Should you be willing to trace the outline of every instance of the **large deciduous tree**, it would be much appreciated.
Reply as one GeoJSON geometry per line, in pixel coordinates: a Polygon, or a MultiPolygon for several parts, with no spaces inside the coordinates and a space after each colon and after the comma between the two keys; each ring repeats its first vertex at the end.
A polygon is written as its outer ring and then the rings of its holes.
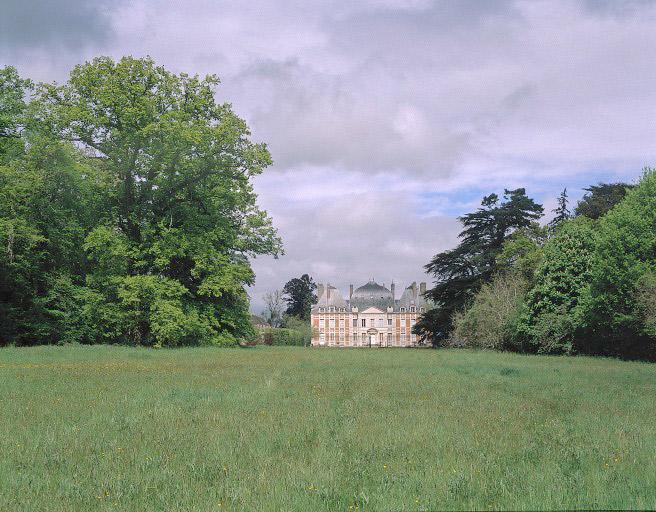
{"type": "Polygon", "coordinates": [[[311,307],[317,300],[315,292],[317,285],[308,274],[304,274],[299,278],[293,278],[285,284],[283,291],[287,305],[286,314],[297,317],[304,320],[309,320],[311,307]]]}
{"type": "Polygon", "coordinates": [[[505,241],[515,230],[528,227],[542,216],[543,208],[526,195],[525,189],[505,190],[502,201],[495,193],[483,198],[481,207],[475,212],[467,214],[459,218],[465,228],[460,234],[461,242],[456,248],[436,255],[426,266],[426,270],[435,277],[435,286],[426,293],[435,306],[422,316],[415,326],[415,331],[424,338],[436,343],[447,338],[450,331],[454,312],[462,309],[473,297],[483,283],[489,282],[498,268],[496,259],[500,252],[505,241]]]}
{"type": "Polygon", "coordinates": [[[172,74],[149,59],[124,58],[117,62],[104,57],[74,68],[66,84],[38,86],[28,110],[29,151],[11,166],[1,188],[11,200],[2,202],[0,233],[3,243],[16,238],[12,232],[25,225],[24,251],[40,261],[29,265],[29,276],[42,274],[49,283],[46,287],[30,278],[9,278],[24,287],[48,316],[58,319],[58,329],[33,341],[78,341],[167,345],[233,342],[236,337],[252,334],[245,287],[255,279],[248,258],[260,254],[279,254],[282,246],[267,214],[259,209],[250,180],[272,162],[265,145],[252,143],[247,125],[225,104],[215,102],[216,78],[172,74]],[[26,190],[27,170],[35,174],[33,190],[26,190]],[[25,208],[26,214],[18,215],[15,208],[25,208]]]}
{"type": "Polygon", "coordinates": [[[620,203],[600,219],[596,227],[594,254],[591,259],[590,282],[585,319],[594,352],[603,354],[656,359],[656,339],[646,300],[653,285],[653,276],[656,272],[656,170],[647,168],[639,184],[629,192],[620,203]]]}

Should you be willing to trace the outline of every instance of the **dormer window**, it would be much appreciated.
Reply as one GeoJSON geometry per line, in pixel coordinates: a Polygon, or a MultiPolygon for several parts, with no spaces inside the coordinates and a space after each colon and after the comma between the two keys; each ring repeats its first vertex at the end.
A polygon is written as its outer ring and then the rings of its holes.
{"type": "Polygon", "coordinates": [[[410,308],[410,312],[415,312],[415,306],[411,306],[410,308]]]}
{"type": "Polygon", "coordinates": [[[323,307],[319,307],[319,311],[320,313],[324,312],[324,308],[323,307]]]}
{"type": "Polygon", "coordinates": [[[334,306],[330,306],[329,310],[330,312],[334,312],[335,310],[334,306]]]}
{"type": "Polygon", "coordinates": [[[400,312],[405,313],[406,309],[405,307],[401,307],[400,310],[400,312]]]}
{"type": "Polygon", "coordinates": [[[422,307],[420,307],[420,313],[424,313],[425,309],[422,307]]]}

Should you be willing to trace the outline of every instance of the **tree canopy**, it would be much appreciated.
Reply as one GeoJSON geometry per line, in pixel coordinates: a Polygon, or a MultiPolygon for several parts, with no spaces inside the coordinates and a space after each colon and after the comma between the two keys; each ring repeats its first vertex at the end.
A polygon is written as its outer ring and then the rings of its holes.
{"type": "Polygon", "coordinates": [[[628,190],[634,187],[634,185],[618,182],[616,183],[601,183],[585,188],[586,192],[583,197],[577,204],[574,213],[577,216],[584,216],[596,220],[603,216],[624,198],[628,190]]]}
{"type": "Polygon", "coordinates": [[[446,338],[449,333],[453,313],[461,309],[471,300],[482,284],[490,279],[497,269],[497,257],[501,251],[504,243],[514,231],[531,226],[534,222],[542,216],[543,208],[526,195],[525,189],[521,188],[513,190],[505,190],[502,200],[494,193],[483,198],[480,209],[459,218],[464,228],[460,234],[461,241],[457,248],[435,255],[425,268],[431,274],[436,278],[435,286],[425,294],[435,304],[434,308],[428,311],[416,325],[416,332],[422,336],[437,342],[446,338]]]}
{"type": "MultiPolygon", "coordinates": [[[[7,249],[2,255],[3,313],[12,327],[2,332],[2,342],[30,343],[72,341],[167,345],[229,342],[251,332],[245,287],[255,280],[248,257],[281,253],[281,242],[267,214],[259,208],[250,180],[272,162],[265,145],[252,143],[247,125],[226,104],[215,101],[216,78],[173,74],[149,59],[102,57],[74,68],[66,84],[39,84],[27,108],[7,108],[14,119],[1,112],[2,130],[16,136],[17,117],[28,111],[27,133],[19,133],[29,148],[1,169],[0,240],[7,249]],[[29,301],[18,300],[18,296],[32,297],[29,301]],[[18,250],[28,257],[19,259],[18,250]]],[[[0,81],[0,86],[14,91],[8,95],[20,107],[26,85],[9,72],[10,80],[0,81]]]]}
{"type": "Polygon", "coordinates": [[[287,305],[286,314],[305,320],[309,320],[311,307],[317,300],[317,295],[314,293],[317,288],[316,284],[308,274],[304,274],[299,278],[293,278],[284,285],[283,292],[287,305]]]}

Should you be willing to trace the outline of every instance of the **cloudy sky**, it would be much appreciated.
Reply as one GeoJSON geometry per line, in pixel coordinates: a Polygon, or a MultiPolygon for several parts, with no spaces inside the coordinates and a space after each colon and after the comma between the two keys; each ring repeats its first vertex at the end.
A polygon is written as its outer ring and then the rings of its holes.
{"type": "Polygon", "coordinates": [[[255,311],[260,311],[264,291],[282,286],[289,278],[306,273],[347,290],[349,282],[362,283],[369,278],[403,285],[425,278],[422,267],[433,254],[456,244],[459,227],[456,216],[475,208],[482,195],[521,185],[549,211],[563,186],[577,199],[585,186],[601,181],[635,179],[644,165],[656,165],[656,2],[633,0],[529,1],[455,0],[269,1],[153,0],[3,0],[0,21],[0,65],[14,64],[24,76],[43,81],[63,81],[72,66],[98,55],[149,55],[176,72],[219,74],[222,82],[217,94],[251,124],[254,139],[267,142],[276,164],[255,181],[262,206],[269,211],[283,238],[286,255],[277,260],[259,257],[254,263],[258,281],[251,291],[255,311]]]}

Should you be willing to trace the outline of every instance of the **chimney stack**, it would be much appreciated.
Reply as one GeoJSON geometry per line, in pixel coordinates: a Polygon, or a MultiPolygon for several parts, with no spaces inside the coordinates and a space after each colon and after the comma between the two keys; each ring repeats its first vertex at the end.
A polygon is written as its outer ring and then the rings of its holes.
{"type": "Polygon", "coordinates": [[[327,283],[326,292],[327,290],[327,301],[331,300],[330,299],[330,291],[331,287],[330,283],[327,283]]]}
{"type": "Polygon", "coordinates": [[[420,293],[423,297],[425,295],[426,291],[426,282],[421,282],[420,285],[420,293]]]}
{"type": "Polygon", "coordinates": [[[395,300],[395,285],[393,281],[392,281],[391,285],[391,289],[392,299],[395,300]]]}
{"type": "Polygon", "coordinates": [[[349,299],[350,302],[352,300],[353,290],[354,289],[353,284],[350,284],[349,299]]]}
{"type": "Polygon", "coordinates": [[[412,296],[416,298],[417,294],[417,283],[415,282],[413,282],[411,286],[412,290],[412,296]]]}
{"type": "Polygon", "coordinates": [[[323,283],[319,283],[317,287],[317,293],[318,301],[319,303],[324,292],[324,287],[323,283]]]}

